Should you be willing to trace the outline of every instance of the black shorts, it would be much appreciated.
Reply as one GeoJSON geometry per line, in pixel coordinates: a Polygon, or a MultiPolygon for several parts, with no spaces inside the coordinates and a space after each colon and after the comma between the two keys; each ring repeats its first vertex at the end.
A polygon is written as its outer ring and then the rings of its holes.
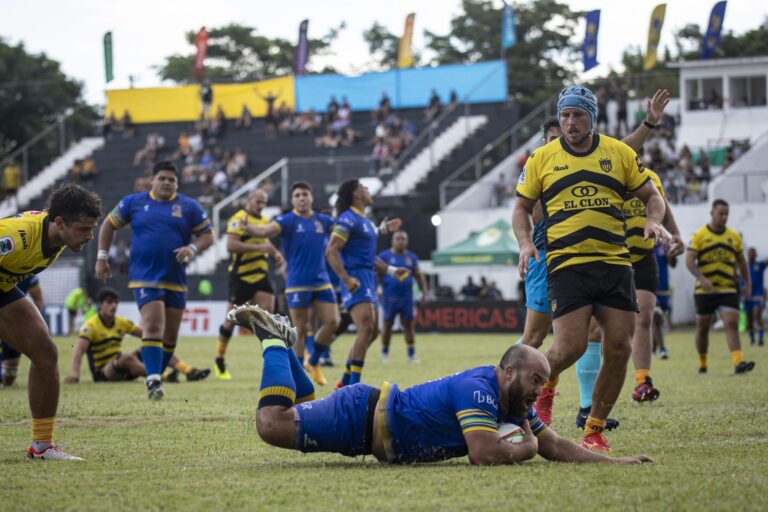
{"type": "Polygon", "coordinates": [[[650,252],[639,261],[633,263],[634,275],[634,282],[636,290],[645,290],[655,294],[658,288],[658,264],[654,253],[650,252]]]}
{"type": "Polygon", "coordinates": [[[0,342],[0,347],[2,350],[2,355],[1,360],[6,360],[20,358],[21,353],[17,350],[11,345],[5,341],[0,342]]]}
{"type": "Polygon", "coordinates": [[[116,358],[110,361],[96,371],[92,371],[92,378],[94,383],[103,382],[110,382],[103,372],[107,365],[113,365],[113,369],[118,377],[115,381],[117,382],[122,381],[131,381],[136,379],[136,376],[132,376],[127,369],[120,369],[114,366],[115,363],[121,354],[118,354],[116,358]]]}
{"type": "Polygon", "coordinates": [[[740,306],[738,293],[714,293],[710,294],[694,294],[696,314],[702,316],[706,316],[714,314],[717,309],[721,308],[732,309],[738,311],[740,306]]]}
{"type": "Polygon", "coordinates": [[[571,266],[557,271],[547,276],[548,289],[553,319],[557,318],[584,306],[602,306],[621,310],[637,312],[638,308],[632,266],[614,265],[599,262],[571,266]]]}
{"type": "Polygon", "coordinates": [[[268,278],[266,275],[260,280],[254,283],[250,283],[243,281],[236,274],[230,274],[229,281],[229,302],[236,304],[242,304],[246,302],[251,302],[257,292],[262,292],[274,295],[274,291],[268,278]]]}

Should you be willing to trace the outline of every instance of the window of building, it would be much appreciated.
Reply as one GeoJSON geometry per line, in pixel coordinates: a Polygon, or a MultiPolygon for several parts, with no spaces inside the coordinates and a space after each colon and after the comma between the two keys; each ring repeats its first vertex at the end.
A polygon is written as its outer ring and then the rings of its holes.
{"type": "Polygon", "coordinates": [[[738,108],[766,106],[766,75],[759,76],[733,77],[730,80],[730,94],[732,107],[738,108]]]}

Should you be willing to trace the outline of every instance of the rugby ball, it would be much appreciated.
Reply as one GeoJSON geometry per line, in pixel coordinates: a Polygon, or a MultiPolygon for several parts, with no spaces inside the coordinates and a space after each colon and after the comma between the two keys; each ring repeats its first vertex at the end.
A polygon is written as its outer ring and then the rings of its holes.
{"type": "Polygon", "coordinates": [[[522,443],[525,433],[523,429],[517,425],[513,423],[502,423],[498,425],[498,433],[501,439],[507,442],[512,443],[522,443]]]}

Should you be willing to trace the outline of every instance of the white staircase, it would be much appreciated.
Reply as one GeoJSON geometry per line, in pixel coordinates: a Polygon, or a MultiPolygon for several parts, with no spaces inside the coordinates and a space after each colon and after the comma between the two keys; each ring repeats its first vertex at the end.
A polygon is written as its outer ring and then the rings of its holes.
{"type": "Polygon", "coordinates": [[[37,174],[19,189],[17,198],[18,198],[19,207],[15,209],[10,200],[5,200],[0,203],[0,219],[22,211],[35,199],[41,195],[58,180],[66,175],[76,160],[85,158],[95,150],[104,145],[104,139],[100,137],[91,137],[82,139],[47,167],[37,174]]]}
{"type": "Polygon", "coordinates": [[[447,157],[453,150],[489,121],[485,115],[476,116],[464,116],[460,117],[428,146],[421,150],[401,171],[398,175],[385,186],[380,195],[391,196],[406,194],[414,190],[418,183],[428,175],[440,161],[447,157]]]}

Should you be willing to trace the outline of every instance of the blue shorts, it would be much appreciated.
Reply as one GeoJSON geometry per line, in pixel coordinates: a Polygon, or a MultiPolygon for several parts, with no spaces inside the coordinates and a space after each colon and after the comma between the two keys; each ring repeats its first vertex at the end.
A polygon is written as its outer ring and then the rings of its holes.
{"type": "Polygon", "coordinates": [[[743,301],[745,310],[749,311],[754,309],[761,308],[765,307],[764,297],[760,295],[756,296],[751,296],[751,300],[747,300],[743,301]]]}
{"type": "Polygon", "coordinates": [[[0,291],[0,308],[6,306],[11,303],[23,298],[27,295],[16,287],[15,287],[10,290],[6,291],[0,291]]]}
{"type": "Polygon", "coordinates": [[[162,300],[167,308],[185,309],[187,296],[186,292],[180,292],[157,288],[137,288],[133,290],[136,303],[139,309],[149,302],[158,300],[162,300]]]}
{"type": "Polygon", "coordinates": [[[2,348],[2,357],[0,357],[1,360],[7,360],[19,358],[21,355],[19,351],[18,351],[12,346],[5,341],[1,341],[0,344],[0,348],[2,348]]]}
{"type": "Polygon", "coordinates": [[[414,320],[414,308],[413,297],[412,295],[408,297],[386,297],[382,299],[383,317],[384,321],[392,321],[398,314],[402,320],[403,319],[414,320]]]}
{"type": "Polygon", "coordinates": [[[546,257],[546,251],[538,248],[540,262],[536,262],[535,258],[532,257],[529,262],[528,272],[525,278],[526,308],[542,313],[551,314],[550,302],[547,290],[547,275],[545,259],[546,257]]]}
{"type": "Polygon", "coordinates": [[[670,311],[670,295],[660,295],[656,294],[656,304],[663,312],[670,311]]]}
{"type": "Polygon", "coordinates": [[[297,404],[295,408],[298,418],[296,425],[296,448],[304,453],[315,452],[330,452],[352,457],[359,455],[371,454],[370,447],[372,440],[367,438],[372,435],[372,420],[379,394],[379,389],[360,383],[344,387],[321,399],[297,404]]]}
{"type": "Polygon", "coordinates": [[[375,274],[373,270],[366,268],[355,268],[347,271],[349,275],[359,280],[361,286],[354,292],[350,293],[342,281],[340,287],[342,301],[348,312],[355,304],[367,302],[378,306],[377,293],[376,294],[377,286],[375,274]]]}
{"type": "Polygon", "coordinates": [[[309,308],[314,301],[333,303],[336,303],[336,297],[333,290],[329,288],[318,290],[307,290],[292,292],[286,292],[288,308],[309,308]]]}

